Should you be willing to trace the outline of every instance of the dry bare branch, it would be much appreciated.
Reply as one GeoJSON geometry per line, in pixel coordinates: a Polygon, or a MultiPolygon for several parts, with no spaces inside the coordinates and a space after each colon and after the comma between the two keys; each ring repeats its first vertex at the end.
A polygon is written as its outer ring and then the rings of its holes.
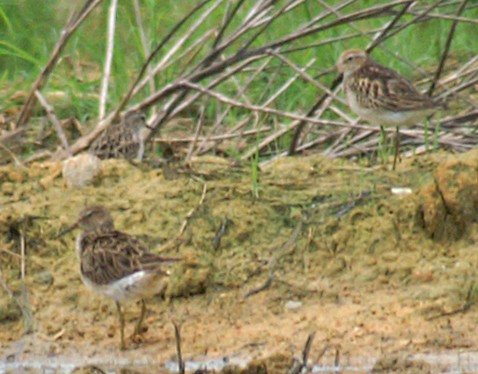
{"type": "Polygon", "coordinates": [[[108,93],[108,83],[110,78],[114,47],[114,42],[116,19],[118,0],[111,0],[109,11],[108,19],[107,36],[107,48],[106,53],[103,73],[101,85],[100,95],[99,112],[99,119],[102,120],[105,115],[106,105],[108,93]]]}
{"type": "Polygon", "coordinates": [[[81,24],[88,16],[92,12],[94,8],[100,4],[102,0],[88,0],[81,10],[77,13],[72,15],[68,21],[66,27],[61,33],[60,37],[52,53],[48,62],[35,81],[31,91],[23,107],[16,125],[17,127],[21,127],[27,122],[31,115],[31,112],[35,103],[36,91],[41,91],[47,82],[50,75],[56,64],[61,53],[66,46],[68,41],[81,24]]]}
{"type": "MultiPolygon", "coordinates": [[[[458,22],[459,21],[455,19],[452,24],[447,39],[444,50],[441,57],[440,62],[434,77],[428,91],[428,95],[431,97],[443,70],[446,59],[448,55],[458,22]]],[[[457,17],[459,17],[465,8],[469,0],[463,0],[460,5],[457,11],[457,17]]]]}
{"type": "Polygon", "coordinates": [[[40,103],[45,110],[50,121],[55,127],[59,138],[62,144],[64,149],[69,157],[73,156],[72,155],[68,142],[60,122],[57,117],[52,106],[48,104],[46,100],[39,91],[36,91],[35,94],[40,103]]]}

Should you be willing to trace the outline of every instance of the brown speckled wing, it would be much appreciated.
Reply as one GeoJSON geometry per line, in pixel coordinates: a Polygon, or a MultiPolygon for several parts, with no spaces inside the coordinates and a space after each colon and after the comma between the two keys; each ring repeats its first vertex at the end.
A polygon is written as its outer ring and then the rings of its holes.
{"type": "Polygon", "coordinates": [[[115,124],[108,127],[95,141],[90,147],[90,151],[100,159],[117,158],[122,158],[130,160],[134,159],[137,155],[140,147],[140,142],[133,130],[121,124],[115,124]]]}
{"type": "Polygon", "coordinates": [[[81,250],[81,271],[83,276],[100,285],[104,285],[120,279],[141,270],[150,270],[159,273],[163,272],[166,277],[166,272],[161,270],[160,266],[166,262],[176,261],[173,259],[163,258],[151,253],[136,239],[128,234],[117,231],[112,231],[104,234],[92,233],[88,233],[83,236],[80,241],[81,250]]]}
{"type": "Polygon", "coordinates": [[[372,61],[366,63],[354,73],[354,78],[350,84],[350,88],[358,93],[359,100],[362,106],[375,109],[379,108],[384,110],[395,111],[410,111],[427,109],[431,109],[440,106],[435,101],[424,95],[420,94],[410,82],[396,72],[372,61]]]}

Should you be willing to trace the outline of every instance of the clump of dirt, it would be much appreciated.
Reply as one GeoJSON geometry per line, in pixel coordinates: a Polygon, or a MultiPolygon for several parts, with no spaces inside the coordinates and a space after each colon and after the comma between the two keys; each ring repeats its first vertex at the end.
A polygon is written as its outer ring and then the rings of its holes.
{"type": "Polygon", "coordinates": [[[373,368],[371,372],[374,373],[406,373],[410,374],[417,373],[417,374],[424,373],[431,373],[432,369],[430,365],[424,361],[416,360],[411,359],[405,355],[401,354],[392,354],[379,358],[373,368]]]}
{"type": "Polygon", "coordinates": [[[417,210],[417,215],[419,223],[426,231],[430,237],[438,241],[458,240],[464,236],[472,225],[478,222],[478,149],[464,154],[453,157],[439,164],[433,174],[434,178],[418,194],[420,201],[417,210]]]}
{"type": "MultiPolygon", "coordinates": [[[[471,188],[474,152],[450,160],[447,154],[439,153],[402,162],[395,173],[385,167],[370,169],[342,160],[331,160],[317,156],[282,158],[261,167],[257,183],[252,177],[250,165],[232,166],[222,158],[206,157],[194,160],[191,167],[171,166],[163,170],[119,160],[103,161],[101,174],[93,186],[69,188],[61,178],[62,163],[32,164],[27,170],[12,166],[0,168],[0,205],[0,268],[3,288],[10,291],[0,297],[0,350],[20,362],[55,357],[83,364],[156,365],[175,359],[176,345],[171,320],[181,327],[183,353],[186,360],[200,360],[205,357],[243,357],[260,371],[275,372],[263,360],[277,355],[289,358],[301,353],[306,336],[317,331],[309,358],[321,357],[320,363],[334,363],[336,351],[344,361],[358,356],[375,357],[395,351],[413,352],[473,348],[478,331],[472,313],[466,313],[477,300],[478,290],[473,283],[478,263],[478,226],[470,220],[461,241],[453,234],[445,243],[430,235],[431,223],[423,228],[416,222],[417,210],[432,211],[440,202],[425,196],[434,180],[440,180],[441,191],[456,218],[465,201],[475,201],[476,191],[471,188]],[[90,292],[80,281],[74,247],[74,233],[57,238],[58,233],[75,221],[80,210],[87,204],[102,204],[109,207],[118,229],[137,236],[155,253],[184,259],[171,267],[171,280],[164,296],[148,300],[147,330],[141,343],[128,339],[128,351],[119,353],[118,322],[114,303],[90,292]],[[412,195],[392,195],[391,187],[410,187],[412,195]],[[24,335],[27,323],[33,333],[24,335]],[[335,348],[322,355],[326,346],[335,348]],[[453,173],[453,182],[444,182],[453,173]]],[[[125,305],[127,336],[139,314],[138,307],[125,305]]],[[[471,206],[466,208],[467,220],[475,214],[471,206]]],[[[450,230],[441,230],[444,239],[450,230]]],[[[281,365],[291,364],[287,358],[281,365]]]]}

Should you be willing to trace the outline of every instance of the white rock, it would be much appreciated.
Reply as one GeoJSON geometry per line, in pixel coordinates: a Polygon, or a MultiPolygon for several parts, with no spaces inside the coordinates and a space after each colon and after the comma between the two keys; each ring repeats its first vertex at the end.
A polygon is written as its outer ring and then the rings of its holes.
{"type": "Polygon", "coordinates": [[[299,301],[296,301],[290,300],[285,303],[285,309],[291,311],[296,310],[302,307],[303,303],[299,301]]]}
{"type": "Polygon", "coordinates": [[[101,160],[97,157],[89,153],[83,153],[65,160],[63,166],[63,177],[69,187],[82,187],[92,183],[101,171],[101,160]]]}
{"type": "Polygon", "coordinates": [[[391,193],[397,195],[408,195],[413,193],[412,189],[407,187],[392,187],[391,189],[391,193]]]}

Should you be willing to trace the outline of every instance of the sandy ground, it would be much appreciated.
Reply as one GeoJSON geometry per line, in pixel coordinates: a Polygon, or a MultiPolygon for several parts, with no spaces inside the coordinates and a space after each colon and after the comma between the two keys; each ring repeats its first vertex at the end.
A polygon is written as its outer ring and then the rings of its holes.
{"type": "MultiPolygon", "coordinates": [[[[427,192],[455,158],[441,154],[404,161],[395,173],[382,168],[369,169],[340,161],[331,161],[314,156],[281,160],[262,169],[259,200],[252,197],[249,168],[231,169],[223,160],[203,159],[193,166],[194,174],[179,172],[171,179],[163,169],[140,169],[119,161],[106,162],[100,181],[84,189],[67,189],[55,164],[33,166],[28,172],[5,167],[0,173],[3,192],[0,225],[3,241],[1,258],[3,286],[13,294],[0,294],[0,350],[2,361],[0,372],[29,368],[32,373],[54,368],[62,373],[90,365],[114,372],[125,367],[137,372],[166,372],[176,360],[176,344],[172,322],[180,325],[182,353],[193,372],[196,364],[214,368],[227,363],[244,367],[231,372],[288,373],[295,358],[300,360],[308,336],[315,331],[308,359],[324,372],[335,372],[331,367],[338,364],[341,371],[409,372],[472,371],[478,367],[477,296],[475,280],[478,257],[478,230],[476,222],[478,205],[472,190],[478,157],[476,152],[459,158],[459,170],[471,169],[453,197],[449,189],[440,191],[450,204],[444,222],[454,222],[460,229],[441,228],[433,220],[439,210],[427,192]],[[147,330],[140,340],[128,338],[128,349],[120,352],[117,315],[113,302],[89,292],[79,278],[73,235],[56,240],[55,235],[74,219],[85,200],[109,205],[120,229],[139,236],[154,251],[185,256],[185,264],[172,269],[171,284],[165,295],[148,301],[147,330]],[[211,246],[225,217],[232,222],[217,249],[211,246]],[[466,223],[454,218],[452,213],[461,199],[468,209],[466,223]],[[412,187],[412,194],[401,196],[390,194],[391,186],[412,187]],[[26,278],[21,277],[21,237],[27,242],[25,256],[26,278]],[[265,285],[271,271],[274,275],[268,287],[246,298],[247,293],[265,285]],[[18,305],[31,312],[30,326],[18,305]],[[204,180],[208,188],[203,203],[199,204],[204,187],[204,180]],[[186,222],[186,231],[177,237],[181,223],[186,222]],[[29,325],[32,333],[23,334],[29,325]],[[305,224],[299,225],[307,212],[305,224]]],[[[139,314],[139,305],[126,305],[128,337],[139,314]]]]}

